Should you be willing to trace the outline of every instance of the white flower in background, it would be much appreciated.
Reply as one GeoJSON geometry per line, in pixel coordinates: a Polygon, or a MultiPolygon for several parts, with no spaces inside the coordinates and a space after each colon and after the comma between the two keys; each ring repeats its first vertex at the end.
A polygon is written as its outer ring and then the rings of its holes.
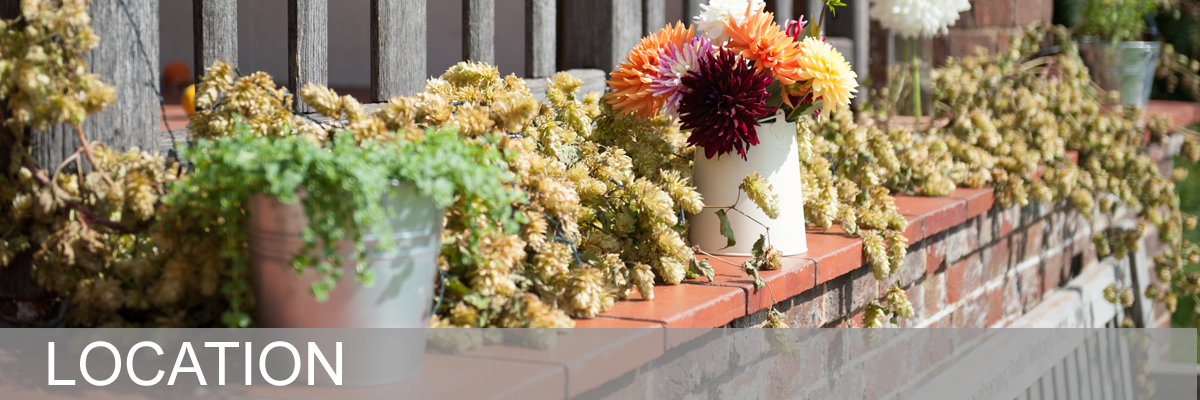
{"type": "Polygon", "coordinates": [[[871,0],[871,5],[869,11],[870,16],[879,21],[882,26],[895,32],[905,37],[929,37],[946,33],[948,27],[953,25],[959,18],[959,14],[972,8],[969,0],[871,0]]]}
{"type": "Polygon", "coordinates": [[[702,12],[694,18],[695,24],[699,30],[705,32],[714,44],[721,45],[730,38],[724,29],[725,22],[731,19],[741,24],[749,5],[752,13],[765,6],[764,0],[752,0],[752,6],[750,0],[710,0],[708,5],[700,5],[702,12]]]}

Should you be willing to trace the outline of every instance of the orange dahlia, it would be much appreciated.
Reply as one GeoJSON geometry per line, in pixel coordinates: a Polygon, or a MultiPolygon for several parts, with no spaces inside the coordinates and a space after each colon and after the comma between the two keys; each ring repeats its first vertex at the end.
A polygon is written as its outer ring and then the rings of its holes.
{"type": "Polygon", "coordinates": [[[753,61],[758,72],[769,69],[782,85],[790,85],[799,80],[800,67],[798,60],[800,50],[795,44],[794,38],[786,34],[774,21],[773,14],[759,9],[756,13],[747,7],[745,18],[741,22],[731,19],[725,23],[725,32],[731,37],[726,47],[738,52],[745,59],[753,61]]]}
{"type": "Polygon", "coordinates": [[[611,75],[607,83],[614,91],[606,95],[608,103],[620,110],[622,114],[636,113],[643,117],[650,117],[660,110],[666,98],[652,95],[651,88],[653,80],[660,75],[656,70],[660,62],[663,50],[670,45],[682,48],[686,42],[694,36],[694,28],[685,26],[678,22],[674,25],[669,25],[657,32],[644,38],[634,47],[626,58],[611,75]]]}

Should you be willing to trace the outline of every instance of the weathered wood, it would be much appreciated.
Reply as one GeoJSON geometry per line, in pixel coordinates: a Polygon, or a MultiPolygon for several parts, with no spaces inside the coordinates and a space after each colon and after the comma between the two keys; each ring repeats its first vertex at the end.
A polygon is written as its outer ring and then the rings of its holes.
{"type": "MultiPolygon", "coordinates": [[[[158,0],[142,1],[125,0],[121,1],[97,1],[92,3],[90,11],[94,32],[100,39],[98,47],[86,56],[91,72],[100,75],[102,81],[116,87],[116,103],[100,113],[92,115],[82,124],[82,129],[89,141],[99,141],[116,150],[124,150],[136,147],[153,152],[157,147],[155,137],[159,129],[158,87],[160,80],[158,66],[159,41],[158,0]],[[128,7],[128,17],[124,9],[123,5],[128,7]]],[[[33,132],[32,137],[32,152],[38,163],[45,168],[54,168],[79,147],[79,141],[74,127],[66,124],[52,127],[48,132],[33,132]]]]}
{"type": "Polygon", "coordinates": [[[525,73],[527,77],[545,77],[553,75],[556,70],[556,48],[557,44],[556,27],[557,12],[555,0],[526,0],[525,73]]]}
{"type": "Polygon", "coordinates": [[[695,16],[699,15],[702,10],[700,7],[701,4],[705,4],[707,0],[682,0],[683,6],[683,22],[686,24],[692,24],[695,16]]]}
{"type": "Polygon", "coordinates": [[[372,99],[377,102],[384,101],[397,96],[410,95],[422,90],[427,77],[426,12],[425,2],[421,0],[371,0],[371,75],[372,99]]]}
{"type": "Polygon", "coordinates": [[[786,23],[790,20],[798,19],[795,17],[793,0],[768,0],[766,4],[769,11],[773,12],[776,21],[781,27],[786,29],[786,23]]]}
{"type": "Polygon", "coordinates": [[[238,62],[237,17],[237,0],[192,0],[193,4],[194,58],[194,68],[195,82],[199,82],[198,78],[204,74],[206,68],[217,61],[224,61],[237,68],[238,62]]]}
{"type": "Polygon", "coordinates": [[[642,35],[648,35],[659,30],[667,23],[665,15],[665,0],[642,0],[642,35]]]}
{"type": "Polygon", "coordinates": [[[465,60],[485,62],[491,64],[495,64],[495,0],[463,0],[462,8],[463,14],[462,20],[463,30],[463,48],[462,53],[465,60]]]}
{"type": "MultiPolygon", "coordinates": [[[[90,11],[94,33],[100,38],[98,47],[85,56],[91,71],[99,75],[101,80],[116,87],[116,103],[100,113],[91,115],[81,127],[89,141],[101,141],[114,150],[124,150],[136,147],[153,152],[158,131],[159,110],[157,96],[159,78],[157,70],[159,43],[158,0],[93,1],[90,11]]],[[[12,265],[0,268],[0,318],[33,325],[53,324],[55,316],[61,313],[60,302],[32,283],[32,251],[20,253],[12,265]]],[[[64,124],[52,127],[47,131],[30,131],[31,153],[42,169],[52,170],[80,146],[75,127],[64,124]]],[[[0,11],[6,19],[19,13],[19,0],[0,0],[0,11]]],[[[0,149],[6,159],[11,149],[0,149]]]]}
{"type": "Polygon", "coordinates": [[[563,24],[569,28],[561,31],[564,35],[560,37],[559,50],[562,57],[560,68],[597,68],[611,71],[622,61],[627,53],[641,39],[641,0],[593,0],[591,1],[571,1],[562,3],[563,24]]]}
{"type": "MultiPolygon", "coordinates": [[[[328,81],[328,13],[327,0],[290,0],[288,4],[289,82],[293,92],[298,94],[301,88],[308,83],[326,85],[328,81]]],[[[302,112],[314,111],[298,95],[293,97],[295,109],[302,112]]]]}

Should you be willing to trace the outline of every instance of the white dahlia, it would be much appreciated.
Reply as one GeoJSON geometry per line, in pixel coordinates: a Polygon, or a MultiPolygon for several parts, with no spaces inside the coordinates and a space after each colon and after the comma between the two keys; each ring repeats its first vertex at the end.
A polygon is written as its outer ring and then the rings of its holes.
{"type": "Polygon", "coordinates": [[[752,13],[765,6],[764,0],[710,0],[708,5],[700,5],[702,12],[693,19],[698,29],[706,33],[714,44],[721,45],[730,38],[723,28],[726,21],[732,20],[740,24],[744,19],[748,6],[752,13]]]}
{"type": "Polygon", "coordinates": [[[871,17],[879,21],[882,26],[893,31],[905,37],[929,37],[946,33],[948,27],[953,25],[959,18],[959,14],[972,8],[969,0],[871,0],[869,12],[871,17]]]}

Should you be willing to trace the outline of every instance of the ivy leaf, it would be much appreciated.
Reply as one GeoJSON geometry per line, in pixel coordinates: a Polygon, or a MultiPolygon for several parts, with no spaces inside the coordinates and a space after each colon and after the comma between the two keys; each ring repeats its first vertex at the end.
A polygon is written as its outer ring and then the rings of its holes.
{"type": "Polygon", "coordinates": [[[693,258],[689,267],[689,272],[693,272],[698,275],[706,277],[710,283],[714,281],[715,271],[707,259],[697,259],[693,258]]]}
{"type": "Polygon", "coordinates": [[[753,246],[751,252],[752,257],[757,260],[763,257],[764,253],[765,239],[765,235],[760,234],[760,236],[753,246]]]}
{"type": "Polygon", "coordinates": [[[716,213],[720,221],[720,233],[727,238],[727,248],[736,244],[735,235],[733,231],[727,215],[724,209],[720,209],[716,213]]]}
{"type": "Polygon", "coordinates": [[[744,271],[754,279],[755,294],[756,292],[766,285],[760,276],[758,270],[754,261],[748,261],[743,264],[744,271]]]}

